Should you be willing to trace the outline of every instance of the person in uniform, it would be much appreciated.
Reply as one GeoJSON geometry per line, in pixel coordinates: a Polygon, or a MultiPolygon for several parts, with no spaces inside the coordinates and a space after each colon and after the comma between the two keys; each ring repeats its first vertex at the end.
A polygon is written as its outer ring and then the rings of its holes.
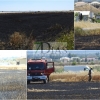
{"type": "Polygon", "coordinates": [[[88,81],[90,82],[92,78],[92,74],[91,76],[92,72],[92,68],[90,68],[89,71],[88,76],[89,74],[89,77],[88,81]]]}

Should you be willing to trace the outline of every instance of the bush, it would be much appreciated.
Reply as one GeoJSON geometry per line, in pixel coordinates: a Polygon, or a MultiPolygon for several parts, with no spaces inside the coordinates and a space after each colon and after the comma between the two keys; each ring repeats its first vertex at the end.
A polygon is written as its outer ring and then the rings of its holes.
{"type": "Polygon", "coordinates": [[[27,36],[23,33],[17,32],[13,32],[15,33],[11,35],[9,39],[9,43],[12,49],[33,49],[33,37],[31,33],[29,38],[27,38],[27,36]]]}
{"type": "Polygon", "coordinates": [[[66,42],[66,44],[65,48],[67,48],[67,50],[73,50],[74,48],[74,32],[72,31],[69,32],[67,31],[60,33],[63,34],[63,35],[55,40],[58,42],[66,42]]]}
{"type": "Polygon", "coordinates": [[[74,61],[73,63],[72,61],[72,65],[75,65],[78,64],[74,61]]]}
{"type": "Polygon", "coordinates": [[[74,29],[74,33],[76,36],[85,35],[86,33],[83,29],[79,27],[75,27],[74,29]]]}

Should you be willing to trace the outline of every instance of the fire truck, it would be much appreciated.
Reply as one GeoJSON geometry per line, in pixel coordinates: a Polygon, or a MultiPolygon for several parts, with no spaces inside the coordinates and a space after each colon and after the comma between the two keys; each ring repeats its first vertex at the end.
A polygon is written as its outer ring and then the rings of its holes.
{"type": "Polygon", "coordinates": [[[31,81],[43,81],[41,82],[45,83],[49,82],[49,78],[50,74],[54,72],[55,71],[54,66],[54,62],[48,62],[47,60],[39,59],[30,59],[29,61],[28,59],[27,66],[27,81],[28,85],[31,81]]]}

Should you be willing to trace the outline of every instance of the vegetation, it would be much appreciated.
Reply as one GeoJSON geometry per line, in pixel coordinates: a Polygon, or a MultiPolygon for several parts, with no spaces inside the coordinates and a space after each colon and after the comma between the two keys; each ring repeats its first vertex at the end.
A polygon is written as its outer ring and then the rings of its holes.
{"type": "Polygon", "coordinates": [[[72,65],[75,65],[78,64],[74,61],[73,63],[72,61],[72,65]]]}
{"type": "Polygon", "coordinates": [[[76,36],[89,36],[96,35],[100,35],[100,29],[96,29],[88,30],[83,30],[83,29],[79,27],[75,27],[74,30],[76,36]]]}
{"type": "Polygon", "coordinates": [[[29,37],[28,37],[23,33],[18,32],[14,32],[9,38],[9,41],[7,43],[0,41],[0,47],[1,51],[3,49],[9,49],[16,50],[20,50],[23,49],[21,50],[26,49],[33,49],[33,43],[34,43],[32,34],[31,33],[29,37]]]}
{"type": "Polygon", "coordinates": [[[92,23],[88,21],[77,21],[79,22],[74,22],[74,27],[77,28],[75,27],[86,28],[95,29],[99,28],[100,30],[100,23],[92,23]]]}
{"type": "MultiPolygon", "coordinates": [[[[88,81],[88,71],[84,72],[81,72],[77,73],[73,72],[69,72],[57,73],[52,73],[50,76],[50,81],[55,81],[68,82],[77,82],[84,81],[88,81]],[[87,75],[87,76],[86,77],[86,75],[87,75]]],[[[92,76],[92,80],[95,81],[100,81],[100,72],[96,72],[96,70],[92,76]]]]}
{"type": "Polygon", "coordinates": [[[67,42],[67,49],[69,49],[73,48],[72,45],[74,45],[74,42],[69,41],[71,37],[74,39],[71,33],[72,33],[71,31],[73,31],[73,34],[74,35],[74,23],[73,15],[74,17],[74,12],[37,12],[33,13],[29,12],[30,13],[23,13],[17,14],[19,13],[13,14],[14,13],[8,14],[0,14],[0,33],[1,33],[0,38],[0,49],[4,49],[8,50],[10,49],[14,50],[14,49],[18,50],[21,49],[19,50],[25,49],[23,50],[30,49],[34,49],[33,46],[34,42],[56,42],[58,41],[65,42],[63,41],[67,42]]]}
{"type": "Polygon", "coordinates": [[[66,32],[62,32],[62,36],[56,39],[57,42],[66,42],[66,44],[65,48],[67,48],[67,50],[73,50],[74,48],[74,31],[69,31],[71,32],[64,31],[66,32]]]}

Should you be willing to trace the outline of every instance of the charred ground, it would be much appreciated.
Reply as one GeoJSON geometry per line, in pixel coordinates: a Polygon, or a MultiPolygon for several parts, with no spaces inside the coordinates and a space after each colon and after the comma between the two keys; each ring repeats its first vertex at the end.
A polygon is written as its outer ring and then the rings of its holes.
{"type": "MultiPolygon", "coordinates": [[[[14,34],[14,32],[18,32],[22,33],[28,37],[29,37],[31,33],[33,40],[40,41],[48,42],[48,41],[52,42],[50,41],[54,41],[58,40],[56,39],[63,36],[62,35],[70,33],[70,31],[74,31],[74,12],[40,12],[42,13],[38,12],[35,12],[31,13],[1,13],[0,16],[0,40],[5,43],[5,42],[9,42],[9,39],[12,34],[14,34]],[[67,32],[67,33],[65,32],[66,30],[67,32]]],[[[73,33],[74,35],[74,32],[73,33]]]]}
{"type": "Polygon", "coordinates": [[[27,88],[27,99],[46,99],[44,100],[53,99],[100,99],[100,93],[99,95],[100,89],[100,83],[98,82],[51,82],[47,84],[37,83],[32,83],[28,85],[27,86],[28,90],[27,88]]]}

